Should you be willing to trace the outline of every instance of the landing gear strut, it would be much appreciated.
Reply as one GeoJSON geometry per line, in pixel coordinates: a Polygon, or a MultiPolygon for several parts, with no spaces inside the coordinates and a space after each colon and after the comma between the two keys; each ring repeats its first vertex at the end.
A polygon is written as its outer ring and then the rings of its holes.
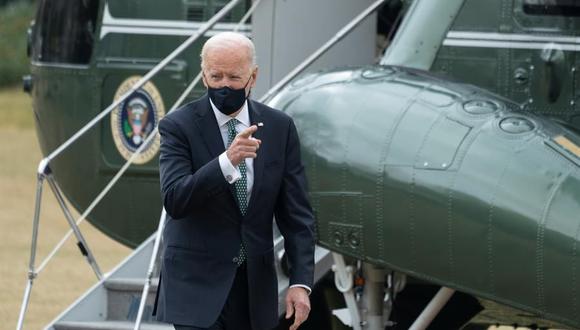
{"type": "MultiPolygon", "coordinates": [[[[397,293],[403,290],[406,280],[405,276],[393,272],[389,273],[384,268],[379,268],[369,263],[357,262],[357,266],[346,265],[344,258],[341,254],[333,253],[334,264],[332,268],[335,273],[335,286],[343,294],[347,308],[332,311],[344,324],[356,330],[380,330],[397,325],[389,320],[390,316],[397,293]]],[[[442,286],[414,321],[410,328],[412,330],[423,330],[428,327],[454,294],[456,291],[442,286]]]]}

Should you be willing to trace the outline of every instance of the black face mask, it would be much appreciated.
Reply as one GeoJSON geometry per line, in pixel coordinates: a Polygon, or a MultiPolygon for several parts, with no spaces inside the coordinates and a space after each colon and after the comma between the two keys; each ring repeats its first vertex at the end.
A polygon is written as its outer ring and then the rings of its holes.
{"type": "Polygon", "coordinates": [[[250,81],[251,77],[250,77],[244,87],[239,89],[233,89],[227,86],[220,88],[213,88],[208,86],[208,94],[213,104],[217,107],[219,111],[226,115],[230,115],[240,109],[248,97],[245,93],[245,89],[250,81]]]}

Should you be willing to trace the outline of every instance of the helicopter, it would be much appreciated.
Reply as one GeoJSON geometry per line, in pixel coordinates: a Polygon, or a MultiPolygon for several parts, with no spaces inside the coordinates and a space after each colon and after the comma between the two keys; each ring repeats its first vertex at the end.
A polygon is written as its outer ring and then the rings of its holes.
{"type": "MultiPolygon", "coordinates": [[[[392,1],[377,15],[394,18],[385,26],[372,21],[363,24],[335,55],[311,68],[334,67],[320,71],[310,70],[267,97],[268,104],[291,115],[298,127],[317,225],[318,245],[333,252],[336,287],[344,294],[347,309],[334,314],[355,329],[410,328],[456,328],[506,324],[543,328],[580,328],[577,273],[580,230],[578,193],[580,189],[580,144],[576,77],[580,4],[566,0],[508,0],[392,1]],[[378,30],[385,30],[387,47],[378,64],[373,64],[378,30]]],[[[32,94],[36,126],[42,151],[47,156],[108,105],[120,99],[110,117],[82,136],[63,154],[51,160],[50,169],[67,200],[78,210],[84,210],[130,158],[134,164],[86,218],[109,237],[135,248],[156,230],[160,205],[157,159],[159,140],[153,138],[156,124],[199,70],[199,41],[168,61],[164,69],[134,92],[133,86],[208,19],[226,6],[227,1],[84,1],[40,0],[39,11],[29,33],[31,75],[25,79],[25,89],[32,94]]],[[[266,68],[266,80],[254,93],[261,94],[312,49],[313,40],[322,38],[315,27],[317,14],[340,26],[332,17],[349,16],[372,3],[296,2],[271,2],[254,15],[251,23],[237,27],[256,41],[259,65],[266,68]],[[313,32],[298,43],[288,41],[301,28],[313,32]],[[304,24],[295,24],[296,13],[303,13],[304,24]]],[[[230,11],[225,19],[205,32],[200,42],[213,33],[234,29],[235,23],[252,4],[248,1],[230,11]]],[[[189,94],[192,99],[204,93],[200,87],[189,94]]]]}

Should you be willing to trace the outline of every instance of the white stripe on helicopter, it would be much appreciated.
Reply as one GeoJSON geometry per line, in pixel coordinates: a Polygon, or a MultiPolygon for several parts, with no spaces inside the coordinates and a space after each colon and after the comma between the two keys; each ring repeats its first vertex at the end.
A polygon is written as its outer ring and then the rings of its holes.
{"type": "MultiPolygon", "coordinates": [[[[205,22],[190,22],[174,20],[137,19],[116,18],[111,15],[107,3],[105,5],[102,24],[100,34],[100,40],[110,33],[135,34],[160,35],[183,36],[190,36],[196,30],[203,26],[205,22]]],[[[236,27],[237,23],[218,23],[204,35],[209,37],[224,31],[231,31],[236,27]]],[[[251,28],[250,24],[244,24],[240,30],[241,33],[250,36],[251,28]]]]}
{"type": "Polygon", "coordinates": [[[496,33],[477,32],[449,31],[443,43],[444,46],[457,46],[464,47],[487,48],[527,49],[543,49],[555,45],[562,50],[573,51],[580,51],[580,37],[555,36],[543,35],[545,36],[522,34],[496,33]]]}

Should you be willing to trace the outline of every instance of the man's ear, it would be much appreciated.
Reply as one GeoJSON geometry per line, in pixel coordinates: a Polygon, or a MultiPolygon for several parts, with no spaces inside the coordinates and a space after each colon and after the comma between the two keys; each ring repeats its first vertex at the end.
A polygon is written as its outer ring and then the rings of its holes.
{"type": "Polygon", "coordinates": [[[206,81],[205,74],[204,75],[203,68],[201,72],[202,74],[202,75],[201,79],[203,83],[207,90],[208,86],[208,85],[206,81]]]}
{"type": "Polygon", "coordinates": [[[256,65],[252,73],[252,83],[250,87],[252,88],[255,87],[256,82],[258,74],[258,66],[256,65]]]}

